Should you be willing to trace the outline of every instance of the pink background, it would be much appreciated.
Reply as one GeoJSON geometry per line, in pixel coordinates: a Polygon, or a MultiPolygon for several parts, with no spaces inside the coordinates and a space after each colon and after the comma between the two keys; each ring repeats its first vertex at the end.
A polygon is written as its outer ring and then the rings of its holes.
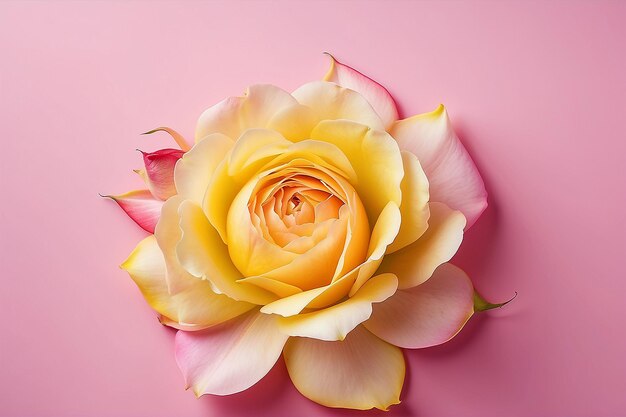
{"type": "Polygon", "coordinates": [[[290,384],[282,361],[267,378],[246,393],[224,398],[196,398],[186,391],[173,357],[173,332],[159,325],[128,276],[117,267],[144,234],[112,202],[100,199],[96,193],[118,193],[141,186],[131,169],[142,164],[136,149],[153,150],[171,143],[163,136],[141,137],[138,133],[165,124],[191,136],[200,111],[228,95],[239,95],[252,82],[270,82],[289,89],[322,76],[327,67],[325,49],[388,86],[405,116],[434,109],[439,102],[446,103],[458,131],[483,173],[490,195],[490,207],[468,235],[455,261],[470,273],[478,289],[493,300],[504,300],[518,290],[519,297],[507,308],[475,318],[455,340],[440,347],[406,353],[409,367],[402,403],[386,415],[453,416],[626,415],[626,284],[623,265],[625,253],[625,80],[626,2],[545,2],[330,2],[326,3],[4,2],[0,3],[0,109],[2,156],[0,166],[0,315],[0,416],[225,416],[358,415],[363,413],[325,409],[301,397],[290,384]]]}

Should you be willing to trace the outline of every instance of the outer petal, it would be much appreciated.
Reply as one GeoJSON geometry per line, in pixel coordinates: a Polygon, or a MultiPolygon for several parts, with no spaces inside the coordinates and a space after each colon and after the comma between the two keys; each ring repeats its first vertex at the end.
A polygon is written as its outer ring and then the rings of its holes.
{"type": "Polygon", "coordinates": [[[170,294],[166,280],[166,267],[164,257],[153,235],[141,241],[121,267],[128,272],[141,291],[146,300],[153,309],[162,315],[161,322],[172,327],[194,330],[201,329],[228,320],[245,312],[253,307],[253,305],[234,301],[223,295],[216,294],[212,291],[209,283],[187,275],[176,275],[179,289],[176,293],[170,294]]]}
{"type": "Polygon", "coordinates": [[[397,346],[405,348],[423,348],[443,343],[455,336],[473,314],[473,285],[465,273],[454,265],[447,263],[440,266],[429,280],[418,286],[405,290],[400,290],[390,298],[374,307],[374,311],[370,319],[363,325],[370,331],[384,340],[397,346]]]}
{"type": "Polygon", "coordinates": [[[235,143],[232,140],[223,134],[211,134],[200,141],[189,151],[187,152],[177,164],[174,173],[174,177],[179,195],[201,205],[209,183],[217,167],[235,143]]]}
{"type": "Polygon", "coordinates": [[[398,275],[399,289],[405,289],[419,285],[429,279],[436,268],[443,263],[451,259],[458,249],[462,241],[465,219],[461,212],[452,210],[442,203],[430,203],[430,214],[429,227],[422,237],[414,243],[396,252],[385,256],[378,272],[390,272],[398,275]]]}
{"type": "Polygon", "coordinates": [[[337,61],[332,55],[328,54],[331,59],[331,66],[323,80],[333,82],[343,87],[355,90],[367,99],[379,116],[386,128],[389,128],[398,118],[398,113],[395,102],[389,92],[380,84],[352,68],[337,61]]]}
{"type": "Polygon", "coordinates": [[[363,96],[353,90],[342,87],[334,83],[322,81],[314,81],[306,84],[300,87],[292,93],[299,103],[308,107],[316,114],[318,121],[329,120],[345,119],[360,123],[378,130],[385,130],[385,126],[376,112],[363,96]]]}
{"type": "Polygon", "coordinates": [[[246,130],[252,128],[267,128],[271,122],[275,123],[274,117],[290,107],[298,106],[298,102],[287,92],[277,87],[270,85],[253,85],[248,89],[243,97],[231,97],[206,110],[200,117],[196,130],[196,142],[213,133],[222,133],[235,140],[246,130]]]}
{"type": "Polygon", "coordinates": [[[225,294],[238,301],[245,301],[256,304],[266,304],[276,299],[275,295],[252,284],[235,282],[243,277],[235,267],[230,259],[227,246],[222,241],[217,232],[208,221],[201,208],[188,200],[181,204],[179,211],[181,228],[183,233],[181,241],[177,245],[176,252],[182,266],[193,276],[206,279],[211,283],[214,291],[225,294]]]}
{"type": "Polygon", "coordinates": [[[253,385],[266,375],[278,359],[288,337],[279,332],[276,326],[274,317],[261,314],[256,310],[222,324],[199,332],[189,332],[179,331],[176,336],[175,343],[176,360],[184,376],[188,387],[192,387],[197,397],[204,394],[227,395],[242,391],[253,385]]]}
{"type": "Polygon", "coordinates": [[[159,199],[164,200],[176,194],[176,187],[174,183],[174,168],[179,159],[183,156],[184,151],[176,149],[164,149],[149,153],[142,152],[145,168],[145,179],[149,189],[154,196],[159,199]]]}
{"type": "Polygon", "coordinates": [[[124,210],[127,215],[141,227],[149,233],[153,233],[157,222],[159,218],[163,201],[154,198],[149,190],[137,190],[114,196],[104,196],[112,199],[124,210]]]}
{"type": "Polygon", "coordinates": [[[468,229],[475,222],[487,206],[487,194],[481,177],[471,158],[459,140],[452,127],[445,108],[441,105],[435,111],[398,121],[391,127],[390,132],[396,139],[403,150],[408,150],[417,156],[430,182],[430,193],[431,201],[442,202],[454,209],[459,210],[466,216],[468,229]]]}
{"type": "Polygon", "coordinates": [[[344,302],[328,308],[313,312],[287,317],[281,317],[278,322],[281,331],[291,336],[300,336],[329,341],[344,340],[347,335],[358,325],[369,318],[372,312],[372,303],[382,302],[394,294],[397,288],[397,278],[392,274],[382,274],[368,280],[356,294],[344,302]]]}
{"type": "Polygon", "coordinates": [[[306,338],[290,338],[284,349],[284,357],[290,377],[298,391],[308,398],[324,406],[359,409],[368,409],[375,408],[386,410],[391,405],[400,403],[399,397],[405,377],[405,364],[401,350],[377,338],[360,325],[343,341],[329,342],[306,338]]]}

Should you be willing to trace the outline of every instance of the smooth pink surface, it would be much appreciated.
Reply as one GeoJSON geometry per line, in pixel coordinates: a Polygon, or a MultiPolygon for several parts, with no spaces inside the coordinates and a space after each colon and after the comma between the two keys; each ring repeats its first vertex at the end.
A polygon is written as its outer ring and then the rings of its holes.
{"type": "Polygon", "coordinates": [[[625,94],[626,2],[283,2],[275,3],[51,2],[0,2],[0,113],[3,155],[0,164],[0,309],[3,324],[0,336],[0,416],[293,416],[359,415],[363,413],[325,409],[301,397],[288,381],[283,362],[249,392],[225,398],[205,397],[199,400],[183,389],[183,380],[174,359],[172,330],[160,326],[128,276],[117,267],[145,234],[111,201],[99,198],[97,192],[117,194],[142,185],[131,169],[143,165],[136,147],[147,151],[174,146],[165,133],[141,137],[138,133],[167,124],[191,138],[200,111],[227,96],[241,93],[249,83],[271,82],[289,89],[324,75],[329,61],[321,52],[326,50],[390,88],[405,116],[434,109],[439,102],[445,103],[460,134],[483,173],[490,195],[490,207],[467,235],[456,262],[468,272],[483,295],[499,301],[519,292],[517,299],[504,309],[475,318],[454,341],[439,347],[407,353],[409,369],[402,404],[385,415],[457,416],[626,415],[626,354],[626,280],[624,274],[626,185],[625,94]]]}

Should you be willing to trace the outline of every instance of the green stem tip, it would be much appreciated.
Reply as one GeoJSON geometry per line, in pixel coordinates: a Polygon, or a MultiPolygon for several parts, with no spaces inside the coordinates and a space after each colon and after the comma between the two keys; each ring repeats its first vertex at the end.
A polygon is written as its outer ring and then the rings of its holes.
{"type": "Polygon", "coordinates": [[[474,291],[474,298],[473,296],[474,304],[474,312],[481,312],[489,310],[496,308],[500,308],[504,306],[509,303],[517,297],[518,293],[516,292],[512,298],[507,301],[500,303],[491,303],[485,300],[478,292],[474,291]]]}

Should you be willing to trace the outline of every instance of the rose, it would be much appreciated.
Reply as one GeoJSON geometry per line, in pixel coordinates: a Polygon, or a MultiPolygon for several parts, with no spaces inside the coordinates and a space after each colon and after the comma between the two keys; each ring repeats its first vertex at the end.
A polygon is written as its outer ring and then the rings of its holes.
{"type": "MultiPolygon", "coordinates": [[[[398,402],[406,368],[400,348],[421,348],[443,343],[455,335],[475,311],[473,286],[465,274],[448,262],[461,244],[464,229],[474,223],[486,206],[486,191],[474,164],[453,131],[443,105],[432,112],[399,120],[395,104],[386,88],[334,59],[325,80],[306,84],[290,94],[272,85],[252,85],[243,97],[231,97],[206,110],[198,122],[195,145],[190,150],[180,135],[168,129],[183,150],[164,150],[144,155],[145,171],[140,171],[149,188],[113,198],[134,220],[152,234],[142,241],[123,264],[151,306],[160,314],[161,323],[179,329],[176,338],[176,358],[188,385],[197,394],[232,394],[252,386],[270,370],[283,352],[290,378],[301,393],[316,402],[333,407],[385,409],[398,402]]],[[[479,305],[481,310],[494,305],[479,305]]]]}

